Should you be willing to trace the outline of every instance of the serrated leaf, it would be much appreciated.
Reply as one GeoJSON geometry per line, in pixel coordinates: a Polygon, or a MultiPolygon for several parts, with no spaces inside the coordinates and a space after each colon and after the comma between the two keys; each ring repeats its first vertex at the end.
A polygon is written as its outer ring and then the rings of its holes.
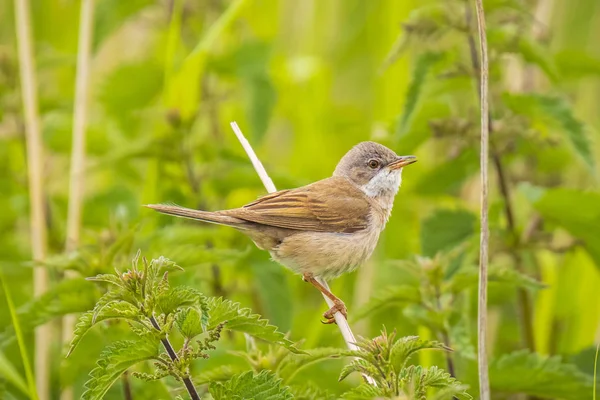
{"type": "Polygon", "coordinates": [[[535,209],[541,214],[544,219],[559,225],[565,229],[575,237],[584,241],[584,246],[594,260],[596,266],[600,268],[600,231],[600,194],[595,192],[587,192],[571,189],[559,189],[548,189],[538,201],[534,203],[535,209]]]}
{"type": "Polygon", "coordinates": [[[198,306],[204,301],[204,297],[198,290],[185,286],[176,286],[178,287],[170,288],[159,295],[157,299],[157,305],[158,311],[167,315],[170,314],[183,307],[198,306]]]}
{"type": "Polygon", "coordinates": [[[293,395],[293,398],[297,400],[312,400],[316,399],[323,400],[336,400],[340,397],[324,389],[319,387],[313,383],[309,381],[310,382],[303,382],[302,385],[293,385],[289,387],[293,395]]]}
{"type": "MultiPolygon", "coordinates": [[[[24,332],[30,332],[36,327],[54,319],[69,314],[83,312],[93,307],[99,295],[94,285],[81,278],[75,278],[62,281],[55,285],[42,295],[21,307],[18,311],[19,318],[22,322],[21,327],[24,332]]],[[[10,327],[3,332],[1,337],[2,341],[11,340],[14,335],[14,330],[10,327]]]]}
{"type": "Polygon", "coordinates": [[[311,365],[324,360],[341,357],[343,351],[337,348],[317,348],[315,349],[307,350],[305,354],[288,354],[280,363],[277,370],[277,375],[282,378],[285,383],[290,382],[296,375],[299,372],[303,369],[311,365]]]}
{"type": "Polygon", "coordinates": [[[438,252],[452,248],[458,245],[472,236],[475,231],[475,225],[477,218],[472,213],[465,210],[444,210],[440,209],[422,222],[420,238],[421,238],[421,246],[423,255],[430,257],[435,256],[438,252]]]}
{"type": "Polygon", "coordinates": [[[386,394],[381,387],[377,387],[364,383],[363,383],[358,386],[342,394],[342,399],[347,400],[363,400],[368,399],[383,398],[386,394]]]}
{"type": "MultiPolygon", "coordinates": [[[[536,290],[542,289],[546,287],[543,283],[533,278],[522,273],[511,267],[497,264],[490,264],[488,274],[488,282],[494,283],[510,285],[527,289],[536,290]]],[[[455,293],[459,293],[470,287],[476,287],[478,283],[478,269],[475,267],[459,271],[453,279],[446,284],[446,290],[455,293]]]]}
{"type": "Polygon", "coordinates": [[[220,365],[216,367],[211,369],[205,369],[201,372],[193,377],[193,382],[197,385],[201,385],[213,382],[226,381],[230,379],[235,375],[241,374],[246,371],[239,368],[227,365],[220,365]]]}
{"type": "Polygon", "coordinates": [[[527,116],[534,119],[541,119],[559,126],[559,132],[562,133],[571,144],[576,153],[581,157],[589,168],[593,171],[595,167],[595,161],[591,143],[586,131],[586,126],[579,120],[575,117],[572,109],[568,103],[563,99],[555,96],[547,96],[536,94],[505,94],[503,98],[508,107],[514,112],[518,114],[527,116]]]}
{"type": "Polygon", "coordinates": [[[138,363],[147,360],[158,358],[158,341],[149,340],[149,338],[145,338],[141,340],[131,341],[118,341],[107,347],[100,356],[95,369],[90,372],[90,378],[84,386],[87,390],[82,394],[82,399],[87,400],[91,400],[102,399],[106,393],[117,379],[129,368],[138,363]]]}
{"type": "Polygon", "coordinates": [[[396,286],[386,286],[377,291],[377,293],[369,299],[367,303],[362,306],[351,314],[353,320],[357,321],[368,316],[373,313],[383,310],[392,305],[405,304],[419,304],[421,301],[421,296],[419,288],[407,285],[400,285],[396,286]]]}
{"type": "Polygon", "coordinates": [[[418,104],[423,87],[430,69],[439,61],[444,57],[442,53],[427,52],[420,55],[416,62],[411,81],[410,83],[405,97],[404,108],[396,130],[396,137],[398,138],[405,134],[409,125],[409,122],[418,104]]]}
{"type": "Polygon", "coordinates": [[[249,308],[241,308],[241,304],[219,298],[211,298],[207,301],[209,312],[209,318],[208,329],[212,329],[222,322],[226,322],[225,329],[237,331],[245,333],[265,341],[278,344],[283,346],[294,353],[303,353],[303,351],[298,349],[282,332],[278,331],[277,327],[269,324],[267,320],[263,319],[257,314],[253,314],[249,308]]]}
{"type": "Polygon", "coordinates": [[[592,392],[593,377],[583,373],[574,365],[563,362],[559,356],[549,357],[524,350],[505,355],[491,362],[489,367],[491,387],[493,391],[508,393],[521,393],[544,398],[558,398],[566,400],[572,400],[589,398],[592,392]]]}
{"type": "Polygon", "coordinates": [[[293,395],[288,387],[281,384],[281,379],[277,378],[271,371],[262,370],[259,374],[254,375],[253,371],[249,371],[235,376],[225,382],[214,382],[209,387],[209,391],[215,400],[240,400],[244,399],[265,400],[283,400],[292,399],[293,395]]]}
{"type": "Polygon", "coordinates": [[[405,367],[410,358],[416,353],[425,349],[432,349],[450,351],[450,349],[440,342],[427,340],[422,340],[417,336],[406,336],[398,339],[392,346],[390,350],[390,361],[395,370],[398,371],[405,367]]]}
{"type": "Polygon", "coordinates": [[[73,337],[67,354],[67,358],[72,353],[83,337],[94,324],[104,320],[119,318],[138,322],[140,315],[139,311],[129,303],[121,302],[117,301],[117,294],[113,292],[108,292],[97,302],[95,308],[86,312],[80,316],[74,330],[73,337]]]}
{"type": "Polygon", "coordinates": [[[183,336],[188,339],[191,339],[203,332],[200,312],[194,308],[189,307],[178,312],[175,318],[175,324],[183,336]]]}
{"type": "Polygon", "coordinates": [[[454,398],[468,400],[473,399],[465,390],[469,387],[459,382],[448,373],[435,366],[429,368],[425,368],[421,366],[411,365],[404,369],[399,375],[405,388],[405,391],[409,398],[433,398],[450,400],[454,398]],[[437,389],[435,396],[427,396],[433,389],[437,389]]]}

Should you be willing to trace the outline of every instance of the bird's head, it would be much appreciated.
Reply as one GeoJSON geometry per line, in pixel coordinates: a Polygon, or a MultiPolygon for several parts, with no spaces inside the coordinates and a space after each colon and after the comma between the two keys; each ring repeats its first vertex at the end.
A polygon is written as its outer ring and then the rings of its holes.
{"type": "Polygon", "coordinates": [[[333,175],[345,177],[361,189],[368,197],[394,200],[393,199],[401,183],[402,168],[417,161],[416,156],[398,156],[395,152],[380,144],[373,142],[361,142],[355,146],[343,156],[336,168],[333,175]]]}

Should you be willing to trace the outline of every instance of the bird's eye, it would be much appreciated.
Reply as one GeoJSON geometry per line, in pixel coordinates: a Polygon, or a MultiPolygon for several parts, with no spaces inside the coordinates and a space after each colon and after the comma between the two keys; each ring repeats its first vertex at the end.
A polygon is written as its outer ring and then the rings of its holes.
{"type": "Polygon", "coordinates": [[[368,166],[373,169],[377,169],[378,168],[380,164],[378,160],[372,159],[368,161],[368,166]]]}

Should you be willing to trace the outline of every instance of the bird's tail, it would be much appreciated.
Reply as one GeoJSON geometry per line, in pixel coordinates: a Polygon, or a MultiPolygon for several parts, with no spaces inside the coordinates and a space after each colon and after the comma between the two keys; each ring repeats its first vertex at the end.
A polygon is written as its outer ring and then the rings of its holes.
{"type": "Polygon", "coordinates": [[[162,213],[195,220],[236,227],[243,225],[245,221],[241,219],[225,215],[218,212],[210,212],[186,208],[174,205],[156,204],[149,204],[144,207],[150,208],[162,213]]]}

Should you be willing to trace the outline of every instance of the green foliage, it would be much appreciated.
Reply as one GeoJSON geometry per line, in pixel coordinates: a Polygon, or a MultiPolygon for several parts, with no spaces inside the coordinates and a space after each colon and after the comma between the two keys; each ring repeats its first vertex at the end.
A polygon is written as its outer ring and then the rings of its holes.
{"type": "MultiPolygon", "coordinates": [[[[21,307],[18,311],[19,318],[22,322],[21,327],[23,333],[29,333],[36,327],[44,324],[54,319],[68,314],[82,312],[94,306],[94,304],[99,295],[93,284],[90,283],[81,278],[75,278],[61,281],[41,296],[33,300],[21,307]]],[[[12,327],[8,327],[2,335],[5,340],[13,339],[15,333],[12,327]]]]}
{"type": "Polygon", "coordinates": [[[377,382],[377,387],[361,385],[347,393],[344,398],[390,398],[401,396],[412,398],[425,399],[429,392],[435,390],[440,398],[451,398],[455,396],[462,399],[469,399],[473,398],[466,392],[468,386],[461,384],[447,373],[435,367],[427,368],[420,366],[408,365],[410,358],[416,353],[425,349],[451,350],[439,342],[421,340],[415,336],[396,339],[396,331],[389,334],[384,330],[381,335],[372,340],[361,338],[357,343],[359,350],[350,352],[356,359],[342,369],[339,380],[343,380],[354,371],[371,377],[377,382]]]}
{"type": "Polygon", "coordinates": [[[475,229],[476,217],[470,212],[463,210],[440,210],[423,221],[421,229],[421,241],[422,253],[428,257],[434,257],[439,251],[448,250],[459,245],[474,234],[475,229]]]}
{"type": "Polygon", "coordinates": [[[406,133],[411,118],[415,110],[429,72],[432,67],[443,58],[443,54],[427,52],[422,54],[421,54],[417,60],[413,73],[412,80],[408,88],[405,98],[404,109],[396,130],[396,135],[399,137],[406,133]]]}
{"type": "MultiPolygon", "coordinates": [[[[208,386],[250,371],[272,373],[295,398],[386,398],[386,388],[369,386],[357,375],[335,384],[343,364],[351,361],[336,327],[311,323],[325,310],[320,295],[233,229],[154,215],[139,205],[165,201],[205,210],[240,207],[265,191],[228,125],[236,119],[279,189],[295,187],[329,176],[342,154],[359,141],[374,140],[388,145],[399,154],[416,154],[420,163],[408,167],[390,219],[369,264],[329,284],[348,306],[351,327],[368,337],[376,336],[383,325],[398,328],[398,336],[438,338],[455,351],[420,352],[405,365],[405,397],[418,398],[416,388],[446,378],[436,367],[453,361],[455,378],[476,387],[477,378],[469,374],[475,358],[478,267],[479,150],[478,45],[475,13],[468,1],[331,1],[317,8],[309,2],[103,0],[94,4],[91,68],[89,72],[82,218],[77,250],[63,252],[67,236],[73,112],[80,19],[80,4],[53,0],[32,2],[30,25],[38,84],[36,88],[44,154],[42,160],[47,254],[44,260],[32,259],[28,146],[17,40],[12,2],[0,5],[0,48],[0,268],[10,292],[11,307],[0,292],[0,397],[22,400],[30,392],[25,362],[35,359],[35,327],[48,322],[57,328],[63,315],[82,313],[67,360],[55,332],[52,337],[50,397],[70,386],[77,398],[98,355],[107,344],[144,340],[156,344],[157,358],[137,362],[123,378],[138,398],[179,396],[187,378],[208,398],[208,386]],[[33,268],[48,269],[48,292],[34,297],[33,268]],[[128,267],[131,253],[138,248],[155,261],[128,267]],[[186,267],[185,271],[163,265],[162,253],[186,267]],[[162,348],[167,339],[180,361],[174,362],[162,348]],[[101,285],[64,275],[96,276],[101,285]]],[[[492,372],[493,399],[504,400],[521,391],[535,397],[584,398],[593,369],[594,335],[598,327],[596,298],[600,265],[598,167],[600,48],[596,43],[600,3],[596,0],[537,2],[485,0],[490,62],[490,306],[500,323],[490,323],[491,353],[497,357],[492,372]],[[570,364],[540,355],[517,356],[511,352],[527,348],[571,360],[586,376],[576,375],[570,364]],[[495,380],[497,361],[512,360],[495,380]]],[[[427,394],[428,399],[459,397],[451,385],[427,394]]],[[[119,378],[104,398],[124,398],[119,378]]],[[[115,349],[106,371],[117,373],[119,352],[115,349]]],[[[111,384],[96,377],[97,389],[111,384]]]]}
{"type": "Polygon", "coordinates": [[[87,400],[102,399],[106,393],[117,379],[128,369],[136,364],[146,360],[156,359],[158,356],[158,342],[149,338],[140,338],[139,340],[129,341],[121,341],[115,342],[105,349],[105,351],[99,357],[96,368],[90,372],[90,379],[86,382],[85,387],[87,390],[83,393],[82,398],[87,400]]]}
{"type": "Polygon", "coordinates": [[[19,373],[13,364],[8,360],[4,354],[0,352],[0,374],[1,380],[11,384],[24,394],[26,395],[29,393],[29,389],[25,380],[19,373]]]}
{"type": "Polygon", "coordinates": [[[289,388],[281,385],[281,379],[279,379],[271,372],[267,371],[263,371],[255,375],[251,370],[250,371],[237,375],[225,382],[215,382],[209,386],[210,393],[215,400],[235,400],[249,398],[260,400],[284,400],[294,398],[289,388]]]}
{"type": "Polygon", "coordinates": [[[559,356],[547,357],[524,350],[502,356],[490,363],[490,377],[492,390],[506,393],[523,393],[541,398],[579,399],[588,398],[592,392],[592,377],[583,373],[572,364],[564,363],[559,356]]]}
{"type": "Polygon", "coordinates": [[[597,240],[600,235],[600,209],[598,205],[600,201],[600,194],[592,192],[586,192],[570,189],[558,189],[546,190],[543,195],[533,204],[536,209],[545,219],[556,224],[565,229],[575,237],[583,241],[585,247],[594,259],[598,267],[600,267],[600,241],[597,240]]]}
{"type": "Polygon", "coordinates": [[[563,99],[558,97],[541,95],[534,94],[530,95],[516,95],[512,94],[503,96],[508,106],[514,112],[531,118],[534,122],[539,121],[542,123],[553,124],[559,128],[559,132],[565,136],[575,151],[593,172],[595,165],[595,161],[590,140],[587,133],[585,125],[575,117],[569,104],[563,99]]]}
{"type": "Polygon", "coordinates": [[[224,323],[226,329],[245,333],[253,336],[259,339],[278,344],[283,346],[294,353],[302,353],[283,333],[279,332],[275,326],[269,324],[267,320],[263,319],[257,314],[253,314],[249,308],[241,308],[241,304],[219,298],[211,298],[208,303],[208,307],[210,310],[210,317],[208,327],[210,330],[219,324],[224,323]]]}

